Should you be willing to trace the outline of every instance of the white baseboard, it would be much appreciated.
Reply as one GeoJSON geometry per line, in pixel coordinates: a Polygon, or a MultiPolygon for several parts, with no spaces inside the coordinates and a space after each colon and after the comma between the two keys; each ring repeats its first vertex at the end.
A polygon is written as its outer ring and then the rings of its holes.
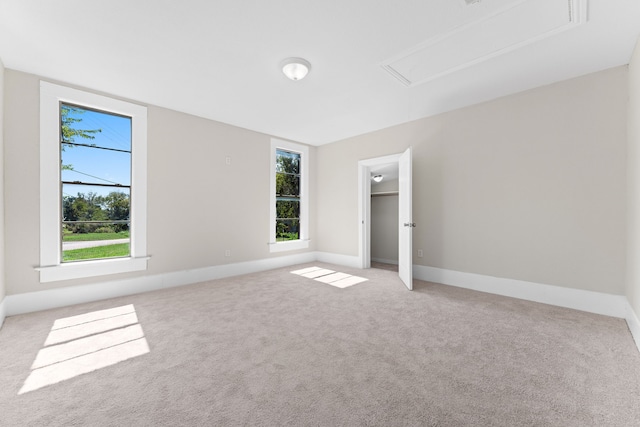
{"type": "Polygon", "coordinates": [[[151,291],[262,271],[288,266],[318,261],[357,268],[359,267],[359,258],[355,257],[321,252],[307,252],[301,254],[268,258],[254,261],[222,265],[142,277],[102,282],[96,284],[73,286],[6,296],[1,305],[0,310],[4,310],[4,316],[9,316],[71,305],[151,291]]]}
{"type": "Polygon", "coordinates": [[[324,252],[316,252],[316,261],[345,266],[355,268],[361,268],[359,256],[352,256],[336,254],[324,252]]]}
{"type": "Polygon", "coordinates": [[[230,264],[142,277],[104,282],[96,284],[75,286],[6,296],[3,302],[6,316],[14,315],[105,299],[174,287],[245,274],[316,261],[316,256],[314,252],[310,252],[301,254],[263,259],[261,260],[230,264]]]}
{"type": "Polygon", "coordinates": [[[640,352],[640,320],[625,296],[535,283],[512,279],[508,279],[422,266],[414,265],[413,270],[414,278],[421,280],[459,287],[531,301],[589,312],[618,318],[625,319],[637,347],[640,352]]]}
{"type": "Polygon", "coordinates": [[[638,349],[640,352],[640,320],[637,315],[634,311],[630,303],[627,300],[626,309],[626,320],[631,333],[638,349]]]}
{"type": "Polygon", "coordinates": [[[414,265],[413,274],[416,279],[459,287],[531,301],[569,308],[608,316],[626,319],[628,301],[625,296],[590,291],[535,283],[512,279],[500,278],[437,268],[414,265]]]}
{"type": "MultiPolygon", "coordinates": [[[[93,301],[202,282],[217,279],[318,261],[360,269],[360,257],[320,252],[307,252],[301,254],[269,258],[260,260],[147,276],[88,285],[76,286],[6,296],[0,303],[0,328],[6,316],[15,315],[93,301]]],[[[414,278],[479,291],[585,311],[625,319],[640,351],[640,321],[626,298],[622,296],[495,277],[415,265],[413,269],[414,278]]]]}
{"type": "Polygon", "coordinates": [[[1,328],[7,315],[6,312],[6,307],[5,300],[6,302],[6,297],[1,300],[0,302],[0,328],[1,328]]]}

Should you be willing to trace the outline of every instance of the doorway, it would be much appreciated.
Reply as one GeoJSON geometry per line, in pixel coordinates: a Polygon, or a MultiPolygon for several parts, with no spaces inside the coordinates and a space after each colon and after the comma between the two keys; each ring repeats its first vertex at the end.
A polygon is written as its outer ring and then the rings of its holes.
{"type": "Polygon", "coordinates": [[[396,225],[398,229],[398,268],[399,276],[410,291],[413,287],[412,270],[412,230],[415,225],[412,221],[412,193],[411,148],[408,148],[404,153],[364,160],[358,162],[359,183],[359,198],[358,202],[359,208],[359,259],[361,268],[371,268],[371,216],[372,172],[388,165],[397,165],[398,175],[398,221],[396,225]]]}
{"type": "Polygon", "coordinates": [[[371,237],[370,242],[371,268],[376,268],[398,272],[398,255],[399,245],[394,243],[399,242],[399,203],[398,162],[388,164],[372,166],[371,171],[371,237]]]}

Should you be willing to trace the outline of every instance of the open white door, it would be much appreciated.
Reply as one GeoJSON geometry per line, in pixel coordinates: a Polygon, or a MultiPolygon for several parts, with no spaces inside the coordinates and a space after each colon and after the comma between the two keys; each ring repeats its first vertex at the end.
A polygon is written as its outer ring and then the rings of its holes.
{"type": "Polygon", "coordinates": [[[410,291],[413,288],[412,267],[412,232],[415,225],[412,221],[412,159],[411,146],[400,156],[399,163],[399,256],[398,260],[399,264],[399,277],[405,284],[410,291]]]}

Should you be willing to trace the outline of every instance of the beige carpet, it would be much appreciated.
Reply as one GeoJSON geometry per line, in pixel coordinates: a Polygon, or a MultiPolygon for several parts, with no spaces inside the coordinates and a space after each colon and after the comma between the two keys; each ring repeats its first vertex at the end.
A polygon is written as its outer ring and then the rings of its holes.
{"type": "Polygon", "coordinates": [[[392,264],[377,262],[372,261],[371,264],[371,268],[388,270],[398,272],[398,265],[396,264],[392,264]]]}
{"type": "Polygon", "coordinates": [[[393,272],[378,269],[356,270],[316,263],[189,286],[7,318],[0,334],[0,424],[4,426],[252,425],[275,426],[640,426],[640,355],[623,320],[417,281],[414,292],[408,292],[393,272]],[[342,289],[288,272],[314,265],[367,278],[366,282],[342,289]]]}

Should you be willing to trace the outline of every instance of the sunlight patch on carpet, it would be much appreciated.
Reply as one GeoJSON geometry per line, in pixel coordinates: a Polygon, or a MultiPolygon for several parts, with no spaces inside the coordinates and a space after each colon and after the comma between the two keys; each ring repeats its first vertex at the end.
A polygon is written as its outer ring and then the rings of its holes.
{"type": "Polygon", "coordinates": [[[45,342],[44,346],[38,353],[31,367],[31,372],[18,394],[22,394],[115,364],[148,353],[149,347],[138,319],[133,304],[111,309],[95,311],[81,315],[56,320],[45,342]]]}
{"type": "Polygon", "coordinates": [[[339,288],[344,288],[358,284],[368,280],[368,279],[357,276],[354,276],[346,273],[336,272],[332,270],[325,269],[318,267],[310,267],[304,269],[293,271],[291,273],[316,280],[317,281],[339,288]]]}

